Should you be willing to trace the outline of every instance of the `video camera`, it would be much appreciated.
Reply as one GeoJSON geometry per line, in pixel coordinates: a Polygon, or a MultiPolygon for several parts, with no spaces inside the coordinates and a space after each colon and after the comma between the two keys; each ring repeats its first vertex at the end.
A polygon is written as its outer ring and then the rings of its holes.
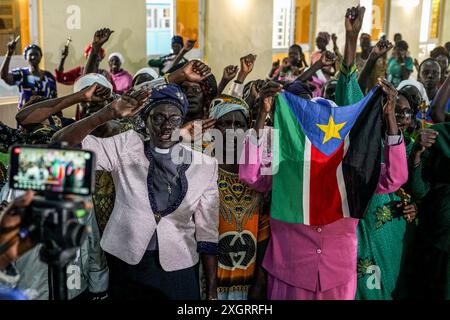
{"type": "Polygon", "coordinates": [[[37,194],[29,207],[21,212],[22,221],[21,230],[21,237],[29,236],[33,240],[44,245],[39,255],[42,261],[49,265],[51,277],[49,282],[51,299],[60,300],[67,300],[66,273],[65,268],[76,256],[76,252],[85,240],[90,231],[88,227],[79,223],[78,219],[83,218],[86,214],[83,201],[75,200],[74,196],[88,196],[92,194],[95,180],[94,173],[95,156],[93,152],[77,149],[71,149],[63,146],[45,145],[17,145],[10,148],[9,188],[13,190],[33,190],[37,194]]]}

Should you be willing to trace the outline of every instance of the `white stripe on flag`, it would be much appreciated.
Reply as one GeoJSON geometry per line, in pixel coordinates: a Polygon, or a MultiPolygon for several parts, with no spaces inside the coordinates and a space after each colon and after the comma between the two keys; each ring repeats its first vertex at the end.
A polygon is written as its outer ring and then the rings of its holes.
{"type": "MultiPolygon", "coordinates": [[[[342,162],[341,162],[337,169],[337,177],[338,187],[340,194],[342,206],[342,209],[344,218],[349,218],[350,216],[350,210],[349,210],[347,194],[346,189],[345,182],[343,174],[342,166],[342,162]]],[[[350,143],[349,135],[348,134],[344,141],[344,158],[347,153],[350,143]]]]}
{"type": "Polygon", "coordinates": [[[310,225],[310,181],[311,159],[311,142],[305,134],[304,158],[303,177],[303,219],[305,225],[310,225]]]}

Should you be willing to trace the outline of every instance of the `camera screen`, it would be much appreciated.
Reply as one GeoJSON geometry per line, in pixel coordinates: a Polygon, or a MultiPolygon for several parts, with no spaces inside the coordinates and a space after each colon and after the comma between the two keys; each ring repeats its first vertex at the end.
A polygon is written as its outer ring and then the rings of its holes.
{"type": "Polygon", "coordinates": [[[46,192],[81,195],[91,195],[92,173],[92,166],[93,156],[90,152],[79,150],[54,149],[19,146],[12,149],[11,156],[10,188],[24,190],[32,190],[40,192],[46,192]]]}

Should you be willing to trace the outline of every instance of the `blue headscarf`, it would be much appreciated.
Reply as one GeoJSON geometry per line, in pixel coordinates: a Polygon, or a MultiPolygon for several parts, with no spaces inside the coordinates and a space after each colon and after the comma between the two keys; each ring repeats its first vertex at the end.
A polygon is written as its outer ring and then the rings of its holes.
{"type": "Polygon", "coordinates": [[[162,104],[169,104],[178,107],[181,111],[184,118],[186,116],[189,104],[187,98],[178,85],[172,84],[164,84],[155,87],[151,89],[152,91],[151,95],[145,107],[141,112],[141,116],[144,121],[147,119],[149,113],[156,107],[162,104]]]}
{"type": "Polygon", "coordinates": [[[184,42],[183,37],[179,36],[173,36],[172,40],[172,44],[177,43],[181,45],[183,48],[184,46],[184,42]]]}

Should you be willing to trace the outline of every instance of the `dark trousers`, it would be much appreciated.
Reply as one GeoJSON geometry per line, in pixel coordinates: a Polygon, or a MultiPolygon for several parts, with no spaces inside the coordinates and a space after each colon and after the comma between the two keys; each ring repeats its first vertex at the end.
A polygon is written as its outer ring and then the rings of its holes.
{"type": "Polygon", "coordinates": [[[159,262],[158,251],[147,251],[139,264],[134,266],[130,265],[111,255],[107,254],[107,258],[110,274],[109,295],[112,300],[144,300],[148,301],[169,300],[200,300],[199,278],[198,265],[193,267],[177,271],[169,272],[164,271],[159,262]]]}

